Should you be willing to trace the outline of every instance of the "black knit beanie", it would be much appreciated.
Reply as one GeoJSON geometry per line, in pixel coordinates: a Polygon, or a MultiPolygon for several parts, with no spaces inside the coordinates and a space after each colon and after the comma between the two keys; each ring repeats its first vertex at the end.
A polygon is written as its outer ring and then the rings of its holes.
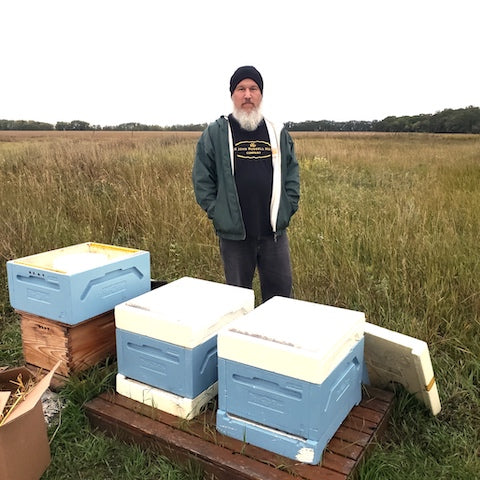
{"type": "Polygon", "coordinates": [[[254,80],[257,84],[262,94],[263,94],[263,79],[259,71],[255,67],[251,66],[242,66],[237,69],[232,76],[230,80],[230,91],[232,95],[237,85],[243,80],[248,78],[254,80]]]}

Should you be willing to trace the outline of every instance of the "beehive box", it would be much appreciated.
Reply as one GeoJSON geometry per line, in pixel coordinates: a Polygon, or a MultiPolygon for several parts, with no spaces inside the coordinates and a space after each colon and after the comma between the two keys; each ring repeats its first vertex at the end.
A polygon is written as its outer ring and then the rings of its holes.
{"type": "Polygon", "coordinates": [[[214,384],[218,379],[216,337],[218,330],[237,318],[252,310],[254,306],[254,294],[253,290],[188,277],[184,277],[115,307],[115,317],[117,340],[118,371],[127,378],[143,383],[148,388],[154,387],[184,398],[194,399],[214,384]]]}
{"type": "Polygon", "coordinates": [[[25,312],[20,312],[22,340],[24,359],[28,363],[41,368],[50,369],[59,361],[61,362],[57,369],[57,373],[64,376],[69,376],[73,373],[82,371],[109,357],[116,356],[115,327],[113,309],[102,314],[74,325],[69,325],[25,312]]]}
{"type": "Polygon", "coordinates": [[[361,399],[361,388],[363,372],[363,337],[365,318],[364,313],[275,296],[250,313],[221,330],[218,335],[218,360],[219,366],[217,428],[221,433],[305,463],[319,463],[324,448],[349,412],[361,399]]]}
{"type": "Polygon", "coordinates": [[[118,304],[150,290],[150,254],[146,251],[88,242],[8,261],[7,268],[10,303],[15,309],[72,325],[83,321],[113,309],[118,304]]]}
{"type": "MultiPolygon", "coordinates": [[[[150,386],[157,387],[182,397],[193,398],[217,381],[217,353],[216,337],[212,336],[208,340],[190,348],[121,329],[116,330],[118,350],[118,366],[119,372],[130,378],[140,381],[150,386]]],[[[179,342],[183,341],[179,338],[179,342]]]]}

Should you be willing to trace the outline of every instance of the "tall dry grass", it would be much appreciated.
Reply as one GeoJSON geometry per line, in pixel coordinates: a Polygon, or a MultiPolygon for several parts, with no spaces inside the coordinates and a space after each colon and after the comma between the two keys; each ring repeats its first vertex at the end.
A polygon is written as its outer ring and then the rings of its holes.
{"type": "MultiPolygon", "coordinates": [[[[444,408],[435,420],[405,394],[396,408],[389,445],[377,451],[362,471],[363,478],[422,478],[426,471],[438,478],[447,478],[453,467],[461,479],[473,478],[480,468],[478,453],[480,422],[480,257],[479,253],[480,211],[480,136],[459,135],[295,133],[294,137],[301,170],[301,204],[289,230],[294,271],[294,291],[297,298],[364,311],[369,321],[428,341],[444,408]]],[[[209,221],[195,202],[191,182],[191,170],[198,133],[123,133],[107,132],[28,134],[0,133],[0,258],[5,260],[85,241],[95,241],[150,250],[152,277],[169,281],[187,275],[218,281],[223,280],[216,239],[209,221]]],[[[5,319],[10,317],[5,274],[0,277],[0,312],[5,319]]],[[[16,332],[9,337],[18,342],[16,332]]]]}
{"type": "Polygon", "coordinates": [[[0,241],[1,253],[4,259],[13,258],[38,251],[86,241],[96,241],[148,249],[152,256],[152,274],[159,278],[169,280],[188,273],[198,275],[210,270],[214,276],[218,268],[218,260],[213,252],[214,237],[206,220],[195,204],[190,178],[191,165],[198,134],[164,133],[146,134],[142,132],[109,134],[78,133],[78,135],[54,135],[17,142],[4,143],[1,151],[0,226],[5,233],[0,241]]]}
{"type": "Polygon", "coordinates": [[[478,186],[480,181],[480,137],[422,135],[325,135],[317,137],[297,136],[297,149],[302,167],[302,205],[292,230],[292,240],[296,262],[296,294],[303,298],[357,308],[367,312],[371,321],[420,337],[430,342],[449,340],[463,345],[478,325],[480,306],[478,243],[480,198],[478,186]]]}

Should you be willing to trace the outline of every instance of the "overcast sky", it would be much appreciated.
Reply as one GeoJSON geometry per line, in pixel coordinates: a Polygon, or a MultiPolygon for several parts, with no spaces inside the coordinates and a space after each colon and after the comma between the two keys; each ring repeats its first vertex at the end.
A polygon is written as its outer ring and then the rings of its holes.
{"type": "Polygon", "coordinates": [[[2,0],[0,4],[0,119],[55,122],[78,120],[101,126],[133,122],[160,126],[209,122],[230,111],[229,77],[239,65],[254,64],[264,77],[264,112],[266,116],[285,121],[322,120],[379,120],[391,115],[412,115],[480,104],[480,0],[267,0],[239,1],[217,0],[2,0]]]}

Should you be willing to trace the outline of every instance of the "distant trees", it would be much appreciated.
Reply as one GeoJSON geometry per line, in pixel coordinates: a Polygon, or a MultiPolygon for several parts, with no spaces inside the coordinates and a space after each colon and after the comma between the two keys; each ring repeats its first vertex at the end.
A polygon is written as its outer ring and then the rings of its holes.
{"type": "MultiPolygon", "coordinates": [[[[291,131],[306,131],[373,132],[407,132],[430,133],[467,133],[480,134],[480,107],[470,106],[462,109],[448,109],[432,114],[423,114],[412,116],[404,116],[400,117],[392,116],[387,117],[382,120],[366,121],[360,121],[354,120],[341,122],[326,120],[295,122],[286,122],[286,128],[291,131]]],[[[79,120],[74,120],[70,122],[57,122],[55,126],[47,123],[31,121],[24,121],[0,120],[0,130],[48,130],[71,131],[100,130],[123,131],[203,131],[208,124],[192,124],[163,127],[156,125],[147,125],[135,122],[124,123],[116,126],[92,126],[87,122],[79,120]]]]}
{"type": "Polygon", "coordinates": [[[202,131],[206,128],[208,124],[206,123],[202,123],[204,124],[196,124],[180,125],[176,125],[168,127],[165,127],[164,130],[173,131],[202,131]]]}
{"type": "Polygon", "coordinates": [[[115,126],[108,126],[103,128],[103,130],[122,131],[154,131],[162,129],[157,126],[149,126],[145,125],[135,122],[128,122],[130,123],[125,123],[115,126]]]}
{"type": "Polygon", "coordinates": [[[52,130],[54,129],[53,125],[48,123],[42,122],[19,120],[20,121],[0,119],[0,130],[28,130],[33,131],[37,130],[41,131],[46,130],[52,130]]]}
{"type": "Polygon", "coordinates": [[[340,131],[344,132],[357,131],[390,132],[446,133],[471,133],[476,134],[480,133],[480,108],[472,106],[469,107],[461,109],[448,109],[432,114],[424,114],[413,116],[404,116],[400,117],[390,116],[380,121],[354,121],[338,122],[326,120],[316,121],[308,121],[296,123],[292,122],[287,122],[286,126],[289,131],[340,131]]]}
{"type": "Polygon", "coordinates": [[[202,131],[206,128],[207,124],[198,124],[178,125],[163,127],[156,125],[148,125],[132,122],[126,123],[115,126],[111,126],[103,127],[103,130],[122,131],[202,131]]]}
{"type": "Polygon", "coordinates": [[[417,132],[440,133],[471,133],[476,134],[480,133],[480,108],[470,106],[463,109],[447,109],[432,115],[420,115],[408,117],[388,117],[381,121],[375,123],[375,131],[396,132],[417,132]]]}
{"type": "Polygon", "coordinates": [[[328,120],[321,120],[319,121],[307,121],[295,123],[293,122],[287,122],[285,125],[289,131],[343,131],[347,132],[354,131],[372,131],[372,126],[373,122],[367,121],[351,121],[339,122],[328,120]]]}
{"type": "Polygon", "coordinates": [[[55,130],[68,131],[84,131],[95,130],[96,128],[91,126],[88,122],[83,121],[79,120],[74,120],[70,122],[57,122],[55,126],[55,130]]]}

